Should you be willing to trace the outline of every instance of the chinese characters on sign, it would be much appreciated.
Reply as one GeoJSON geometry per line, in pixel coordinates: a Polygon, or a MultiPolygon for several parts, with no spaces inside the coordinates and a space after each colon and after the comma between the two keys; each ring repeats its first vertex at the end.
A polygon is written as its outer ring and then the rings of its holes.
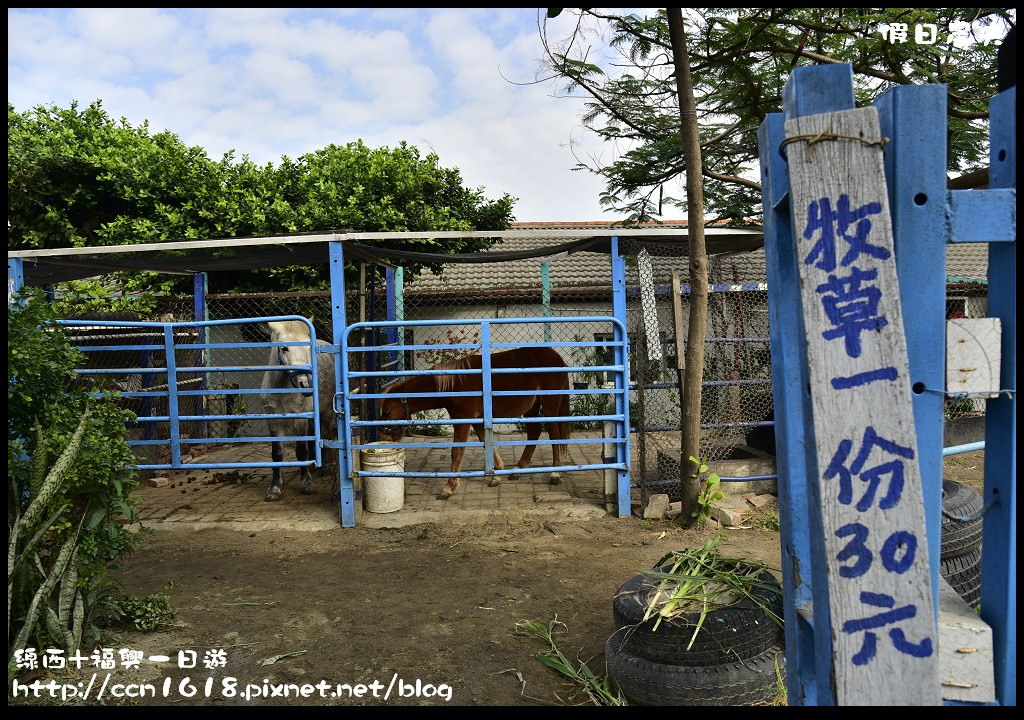
{"type": "Polygon", "coordinates": [[[938,704],[939,698],[930,575],[908,365],[877,116],[873,107],[794,119],[786,122],[791,192],[804,324],[824,547],[829,566],[827,576],[837,700],[840,704],[938,704]],[[813,153],[801,138],[816,138],[813,153]]]}
{"type": "MultiPolygon", "coordinates": [[[[173,659],[169,656],[157,655],[146,657],[144,651],[131,649],[96,648],[91,654],[83,655],[78,649],[68,656],[62,649],[37,650],[33,647],[16,649],[14,656],[15,664],[19,669],[32,670],[39,668],[50,669],[88,669],[113,670],[119,667],[127,669],[138,668],[144,658],[152,663],[169,662],[173,659]]],[[[196,650],[179,650],[176,660],[177,667],[183,669],[193,669],[200,665],[206,669],[223,668],[227,666],[227,655],[224,649],[209,649],[204,651],[201,661],[196,650]]]]}
{"type": "MultiPolygon", "coordinates": [[[[877,31],[886,42],[897,44],[906,43],[912,39],[914,43],[919,44],[932,45],[939,41],[941,35],[938,25],[931,23],[918,23],[913,25],[913,31],[911,35],[909,24],[897,22],[880,25],[877,31]]],[[[949,24],[949,32],[946,36],[946,43],[951,44],[961,43],[969,37],[971,28],[970,23],[963,21],[954,21],[949,24]]]]}

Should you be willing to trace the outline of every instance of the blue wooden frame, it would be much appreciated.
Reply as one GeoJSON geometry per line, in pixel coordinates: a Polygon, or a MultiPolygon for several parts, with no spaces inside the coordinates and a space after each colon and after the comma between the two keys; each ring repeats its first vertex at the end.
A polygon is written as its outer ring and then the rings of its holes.
{"type": "MultiPolygon", "coordinates": [[[[946,88],[942,85],[897,87],[875,100],[886,145],[885,166],[893,224],[895,252],[910,367],[934,603],[937,609],[941,528],[942,410],[945,382],[945,255],[948,242],[989,242],[989,315],[1001,319],[1003,336],[1001,378],[1007,392],[988,402],[986,418],[985,501],[993,504],[984,521],[981,614],[993,629],[997,703],[1015,705],[1016,575],[1015,461],[1016,377],[1015,351],[1016,263],[1015,236],[1015,88],[994,97],[991,108],[991,191],[946,191],[946,88]]],[[[785,119],[854,108],[851,65],[831,65],[795,69],[784,89],[784,113],[768,115],[759,130],[759,138],[772,353],[787,653],[787,683],[790,705],[824,705],[836,703],[831,681],[831,628],[818,490],[815,438],[809,407],[808,372],[789,196],[788,167],[780,149],[785,119]]]]}

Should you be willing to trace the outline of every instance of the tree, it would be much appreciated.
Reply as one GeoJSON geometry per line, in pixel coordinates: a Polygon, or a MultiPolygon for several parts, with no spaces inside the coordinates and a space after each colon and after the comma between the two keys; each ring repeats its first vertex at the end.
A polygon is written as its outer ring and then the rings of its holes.
{"type": "MultiPolygon", "coordinates": [[[[497,200],[485,198],[482,189],[465,188],[458,170],[441,167],[435,153],[422,158],[415,147],[402,143],[396,148],[369,149],[360,141],[321,149],[294,160],[284,157],[279,165],[258,166],[245,156],[237,162],[231,152],[214,162],[201,147],[188,147],[170,131],[151,135],[147,122],[135,128],[124,119],[112,121],[98,100],[86,108],[41,106],[20,114],[10,103],[8,153],[9,249],[76,247],[340,230],[373,231],[422,230],[499,230],[507,228],[515,199],[506,194],[497,200]]],[[[222,278],[219,289],[280,290],[322,289],[328,285],[326,268],[289,268],[237,274],[222,278]]],[[[188,278],[133,274],[120,276],[124,289],[191,290],[188,278]]],[[[454,253],[481,250],[490,243],[478,240],[418,241],[407,249],[454,253]]]]}
{"type": "Polygon", "coordinates": [[[681,131],[686,167],[686,195],[688,211],[688,251],[691,287],[684,381],[681,392],[680,481],[682,519],[696,518],[699,490],[700,462],[693,466],[689,458],[699,458],[701,402],[708,300],[708,263],[703,226],[704,222],[702,164],[702,156],[688,51],[682,14],[680,8],[668,8],[667,13],[677,91],[681,131]]]}
{"type": "MultiPolygon", "coordinates": [[[[984,28],[1011,26],[1016,12],[1006,8],[952,8],[870,10],[857,8],[689,9],[685,43],[689,46],[697,113],[701,128],[706,215],[738,223],[760,217],[760,189],[756,173],[758,126],[768,113],[781,112],[782,87],[795,65],[825,63],[852,63],[858,105],[866,104],[884,90],[899,84],[946,83],[949,89],[949,170],[956,172],[970,171],[985,162],[987,101],[996,91],[996,44],[979,42],[976,34],[984,28]],[[934,24],[939,32],[935,44],[914,43],[914,25],[934,24]],[[908,42],[889,41],[880,30],[897,22],[909,26],[908,42]],[[964,36],[964,48],[947,41],[951,34],[964,36]]],[[[671,195],[672,184],[685,172],[686,162],[678,125],[671,43],[664,9],[649,17],[610,15],[595,9],[573,9],[579,18],[569,35],[556,43],[548,38],[546,21],[541,29],[547,68],[566,82],[565,93],[588,97],[583,124],[622,151],[608,163],[596,158],[582,159],[579,166],[601,175],[608,182],[601,203],[636,220],[649,220],[667,205],[685,209],[685,199],[671,195]],[[597,57],[603,46],[616,56],[597,57]]]]}

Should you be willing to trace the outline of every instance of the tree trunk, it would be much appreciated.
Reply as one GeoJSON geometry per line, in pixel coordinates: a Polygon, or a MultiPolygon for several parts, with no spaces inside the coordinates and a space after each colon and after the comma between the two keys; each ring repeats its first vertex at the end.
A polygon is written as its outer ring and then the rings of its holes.
{"type": "Polygon", "coordinates": [[[680,477],[682,510],[681,517],[688,520],[696,509],[699,490],[698,466],[688,460],[691,456],[699,459],[701,401],[708,300],[708,262],[705,243],[704,226],[701,146],[693,93],[693,89],[681,9],[669,7],[666,11],[672,46],[686,167],[687,220],[690,281],[690,301],[684,384],[681,400],[681,438],[680,477]]]}

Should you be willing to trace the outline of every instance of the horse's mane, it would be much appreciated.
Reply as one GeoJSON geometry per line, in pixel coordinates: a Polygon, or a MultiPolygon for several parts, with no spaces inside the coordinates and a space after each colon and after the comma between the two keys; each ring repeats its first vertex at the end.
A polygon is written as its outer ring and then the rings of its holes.
{"type": "MultiPolygon", "coordinates": [[[[436,391],[441,393],[454,391],[462,376],[454,375],[436,375],[434,379],[436,391]]],[[[435,370],[456,369],[472,369],[468,356],[459,359],[438,364],[430,368],[435,370]]]]}

